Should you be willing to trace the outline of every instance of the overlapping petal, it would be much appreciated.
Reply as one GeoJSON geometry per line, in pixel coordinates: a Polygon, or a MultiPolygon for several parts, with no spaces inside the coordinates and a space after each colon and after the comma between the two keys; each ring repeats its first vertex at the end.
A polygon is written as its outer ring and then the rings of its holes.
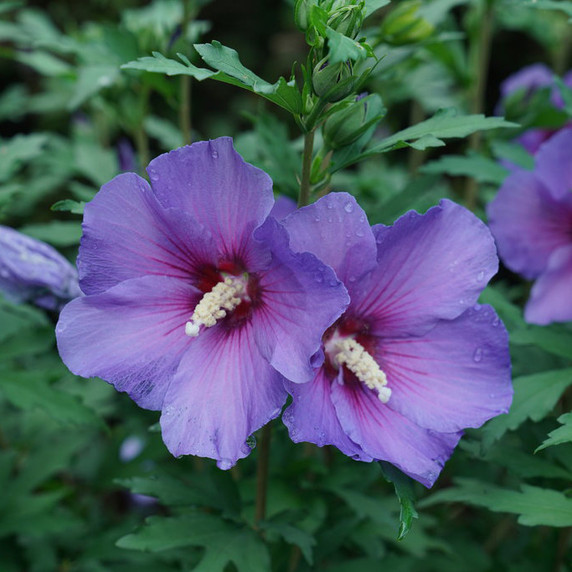
{"type": "Polygon", "coordinates": [[[377,394],[360,385],[333,383],[332,388],[332,398],[340,423],[349,438],[360,446],[365,452],[373,458],[390,462],[412,477],[428,487],[432,486],[443,466],[461,437],[461,433],[439,433],[423,429],[379,400],[377,394]]]}
{"type": "Polygon", "coordinates": [[[183,211],[200,222],[211,235],[221,256],[229,258],[244,258],[252,232],[264,221],[273,206],[272,181],[266,173],[244,161],[234,149],[230,138],[221,138],[211,141],[198,142],[189,147],[184,147],[158,157],[149,164],[148,171],[153,189],[159,201],[165,206],[183,211]]]}
{"type": "Polygon", "coordinates": [[[474,305],[487,282],[497,272],[498,262],[494,241],[487,227],[466,209],[444,199],[424,215],[412,211],[403,216],[391,227],[373,226],[377,244],[377,266],[369,275],[360,281],[352,296],[351,311],[370,320],[373,334],[394,336],[419,335],[431,328],[439,319],[454,319],[468,308],[474,305]]]}
{"type": "Polygon", "coordinates": [[[310,381],[314,374],[314,367],[320,364],[323,358],[321,354],[321,340],[324,332],[344,311],[349,301],[347,291],[331,269],[310,253],[293,253],[288,244],[289,238],[284,228],[274,218],[269,218],[255,234],[256,239],[272,245],[272,263],[260,276],[261,302],[254,310],[252,320],[254,336],[262,354],[274,367],[288,379],[297,383],[310,381]]]}
{"type": "Polygon", "coordinates": [[[546,269],[533,286],[530,298],[525,309],[525,318],[527,322],[544,325],[557,321],[559,322],[572,321],[572,243],[556,250],[551,256],[546,269]]]}
{"type": "Polygon", "coordinates": [[[572,208],[569,212],[549,194],[533,173],[523,171],[511,174],[502,185],[495,199],[488,205],[487,212],[491,229],[495,237],[502,260],[510,269],[528,278],[536,278],[543,270],[553,250],[571,241],[566,231],[572,223],[572,208]]]}
{"type": "Polygon", "coordinates": [[[212,240],[201,224],[182,211],[164,208],[158,203],[146,181],[134,173],[121,174],[102,187],[93,200],[85,206],[82,237],[78,260],[81,287],[85,294],[98,294],[124,280],[149,275],[170,276],[188,280],[190,275],[195,274],[202,266],[216,263],[216,251],[213,246],[212,240]]]}
{"type": "Polygon", "coordinates": [[[513,392],[511,383],[508,335],[501,321],[491,307],[478,305],[468,310],[455,320],[439,322],[432,330],[420,337],[389,339],[379,339],[376,360],[387,376],[392,393],[388,406],[422,427],[441,432],[455,432],[467,427],[478,427],[487,420],[499,414],[508,412],[513,392]]]}
{"type": "Polygon", "coordinates": [[[295,442],[307,441],[320,446],[333,445],[345,454],[358,460],[365,461],[373,461],[372,457],[368,455],[348,437],[341,425],[331,398],[331,388],[332,382],[325,372],[324,368],[320,368],[312,381],[304,384],[285,383],[286,388],[292,396],[292,403],[285,411],[282,418],[289,431],[291,439],[295,442]]]}
{"type": "Polygon", "coordinates": [[[78,298],[67,305],[62,312],[56,331],[60,356],[73,373],[86,377],[98,376],[113,384],[118,390],[127,392],[140,406],[150,409],[160,409],[169,384],[181,357],[188,348],[191,342],[184,332],[185,323],[201,295],[196,289],[180,280],[163,276],[147,276],[124,281],[100,294],[78,298]]]}
{"type": "MultiPolygon", "coordinates": [[[[571,159],[572,139],[572,126],[561,130],[557,133],[547,142],[541,146],[536,156],[535,167],[535,175],[546,187],[550,192],[554,199],[558,200],[572,194],[572,163],[571,159]]],[[[569,202],[572,207],[572,197],[569,202]]]]}
{"type": "Polygon", "coordinates": [[[285,219],[283,223],[290,235],[290,246],[297,252],[311,252],[324,262],[333,268],[339,278],[343,281],[351,295],[355,284],[361,276],[373,268],[376,262],[376,246],[374,237],[364,212],[351,195],[342,192],[327,195],[313,204],[298,210],[285,219]]]}
{"type": "Polygon", "coordinates": [[[205,330],[189,346],[165,396],[161,419],[163,440],[173,455],[193,454],[216,459],[220,468],[227,469],[251,452],[246,440],[255,431],[279,414],[286,397],[280,374],[262,357],[255,343],[252,325],[246,323],[242,326],[228,330],[214,327],[205,330]]]}

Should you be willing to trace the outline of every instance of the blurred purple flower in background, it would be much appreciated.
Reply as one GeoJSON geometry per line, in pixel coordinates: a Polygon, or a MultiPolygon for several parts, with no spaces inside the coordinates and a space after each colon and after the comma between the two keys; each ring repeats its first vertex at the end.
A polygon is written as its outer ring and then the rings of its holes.
{"type": "Polygon", "coordinates": [[[5,226],[0,226],[0,289],[8,299],[16,303],[29,302],[46,309],[57,311],[70,300],[82,295],[78,283],[77,271],[62,255],[49,245],[5,226]]]}
{"type": "Polygon", "coordinates": [[[64,309],[57,327],[58,345],[61,357],[72,372],[85,377],[99,376],[128,394],[142,407],[161,411],[162,438],[173,455],[192,454],[215,458],[221,468],[228,468],[251,451],[246,438],[279,414],[286,399],[282,375],[294,382],[307,382],[324,357],[320,350],[322,333],[346,309],[348,294],[331,269],[311,254],[296,254],[289,248],[287,232],[269,214],[273,206],[272,182],[266,173],[244,162],[235,151],[229,137],[177,149],[153,160],[148,167],[151,185],[135,174],[122,174],[106,184],[85,208],[82,238],[78,261],[81,287],[86,296],[72,302],[64,309]]]}
{"type": "MultiPolygon", "coordinates": [[[[550,88],[550,100],[554,108],[558,110],[565,106],[559,89],[554,80],[555,75],[545,64],[537,63],[523,68],[503,81],[500,86],[501,98],[496,108],[496,114],[504,114],[505,100],[520,90],[524,92],[524,101],[528,102],[537,91],[544,88],[550,88]]],[[[515,139],[533,156],[542,144],[553,136],[559,129],[541,127],[528,129],[515,139]]],[[[564,84],[572,89],[572,70],[563,77],[564,84]]],[[[510,169],[515,167],[510,164],[506,164],[510,169]]]]}
{"type": "Polygon", "coordinates": [[[529,279],[536,279],[525,309],[525,318],[528,322],[543,325],[557,321],[572,321],[572,128],[565,128],[541,146],[536,156],[534,171],[523,171],[514,173],[507,177],[500,189],[497,196],[488,206],[489,223],[496,240],[501,258],[507,267],[529,279]]]}
{"type": "Polygon", "coordinates": [[[333,193],[287,217],[283,223],[291,234],[291,247],[300,252],[310,251],[332,266],[349,291],[351,301],[347,310],[324,335],[323,344],[326,358],[311,383],[297,385],[285,383],[294,400],[283,416],[292,440],[334,445],[344,453],[361,461],[386,460],[430,488],[466,427],[478,427],[487,420],[508,410],[512,397],[507,332],[492,307],[475,305],[481,291],[499,267],[493,239],[485,225],[464,208],[445,200],[422,216],[411,210],[392,225],[370,227],[365,214],[350,194],[333,193]]]}

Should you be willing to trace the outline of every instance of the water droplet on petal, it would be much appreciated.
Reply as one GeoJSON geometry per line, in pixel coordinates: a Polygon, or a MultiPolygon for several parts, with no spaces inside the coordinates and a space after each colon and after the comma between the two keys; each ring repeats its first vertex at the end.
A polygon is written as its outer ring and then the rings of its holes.
{"type": "Polygon", "coordinates": [[[480,271],[477,276],[477,281],[480,282],[484,279],[485,274],[484,271],[480,271]]]}
{"type": "Polygon", "coordinates": [[[363,230],[359,229],[356,232],[356,236],[359,237],[363,237],[364,235],[364,234],[363,230]]]}
{"type": "Polygon", "coordinates": [[[479,362],[482,360],[482,350],[481,348],[477,348],[474,353],[473,356],[473,360],[478,363],[479,362]]]}
{"type": "Polygon", "coordinates": [[[320,221],[320,217],[319,216],[315,216],[314,219],[315,222],[319,222],[320,221]]]}
{"type": "Polygon", "coordinates": [[[348,280],[350,281],[348,282],[352,282],[352,283],[356,281],[356,277],[354,276],[350,276],[348,280]]]}
{"type": "Polygon", "coordinates": [[[498,327],[498,326],[500,322],[500,318],[499,320],[498,316],[495,316],[493,320],[492,325],[494,327],[498,327]]]}
{"type": "Polygon", "coordinates": [[[212,150],[211,155],[213,159],[217,159],[218,157],[218,152],[216,150],[212,150]]]}
{"type": "Polygon", "coordinates": [[[347,202],[344,207],[345,212],[350,213],[352,212],[354,208],[352,203],[351,202],[347,202]]]}

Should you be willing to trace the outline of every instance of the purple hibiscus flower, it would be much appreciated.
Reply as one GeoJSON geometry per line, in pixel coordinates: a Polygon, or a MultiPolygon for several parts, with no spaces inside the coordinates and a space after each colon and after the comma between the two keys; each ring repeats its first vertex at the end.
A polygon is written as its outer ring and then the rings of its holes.
{"type": "Polygon", "coordinates": [[[331,269],[310,254],[296,254],[289,249],[287,233],[269,213],[273,205],[272,182],[264,172],[244,162],[234,150],[230,138],[222,138],[181,148],[152,160],[148,168],[151,184],[134,174],[122,174],[106,184],[86,207],[78,263],[81,287],[86,296],[70,303],[61,315],[57,330],[59,352],[70,371],[85,377],[99,376],[129,394],[141,407],[161,411],[162,438],[173,455],[191,454],[215,458],[220,468],[228,468],[251,451],[245,440],[257,429],[279,414],[286,398],[281,375],[294,382],[306,382],[313,374],[313,368],[324,359],[319,347],[324,330],[341,314],[348,302],[347,293],[331,269]]]}
{"type": "Polygon", "coordinates": [[[556,321],[572,321],[572,127],[562,130],[540,148],[535,158],[535,167],[533,171],[516,172],[507,177],[494,200],[489,204],[487,210],[490,226],[496,240],[501,258],[507,267],[529,279],[536,279],[525,309],[525,318],[528,322],[543,325],[556,321]]]}
{"type": "Polygon", "coordinates": [[[0,289],[8,299],[17,303],[30,302],[48,310],[58,310],[70,300],[81,295],[78,283],[77,271],[66,259],[53,248],[47,244],[23,234],[9,227],[0,226],[0,289]]]}
{"type": "Polygon", "coordinates": [[[423,215],[410,211],[390,226],[369,226],[365,214],[351,195],[336,192],[290,215],[283,223],[290,233],[293,250],[312,252],[332,267],[348,289],[351,300],[346,312],[327,330],[322,340],[326,359],[309,384],[285,384],[294,401],[282,416],[294,441],[310,441],[320,446],[331,444],[353,458],[364,461],[386,460],[430,488],[466,427],[477,427],[495,415],[508,411],[512,394],[507,332],[492,308],[475,304],[482,289],[499,267],[493,240],[486,226],[467,210],[446,200],[423,215]]]}

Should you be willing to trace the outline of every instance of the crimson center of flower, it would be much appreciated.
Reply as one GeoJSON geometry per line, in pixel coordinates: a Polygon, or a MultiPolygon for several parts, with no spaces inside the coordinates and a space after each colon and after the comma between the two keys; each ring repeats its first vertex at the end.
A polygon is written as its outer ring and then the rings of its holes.
{"type": "Polygon", "coordinates": [[[205,293],[195,308],[190,320],[185,325],[185,334],[190,337],[198,337],[201,327],[212,327],[222,319],[226,317],[228,312],[232,312],[243,302],[250,302],[250,298],[247,292],[247,282],[248,278],[244,275],[240,276],[226,275],[223,280],[215,284],[213,288],[205,293]]]}
{"type": "Polygon", "coordinates": [[[333,335],[324,343],[325,350],[330,366],[337,370],[344,366],[361,382],[368,388],[376,392],[380,401],[387,404],[391,395],[391,389],[387,387],[387,379],[386,375],[372,356],[353,336],[344,336],[335,331],[333,335]]]}

